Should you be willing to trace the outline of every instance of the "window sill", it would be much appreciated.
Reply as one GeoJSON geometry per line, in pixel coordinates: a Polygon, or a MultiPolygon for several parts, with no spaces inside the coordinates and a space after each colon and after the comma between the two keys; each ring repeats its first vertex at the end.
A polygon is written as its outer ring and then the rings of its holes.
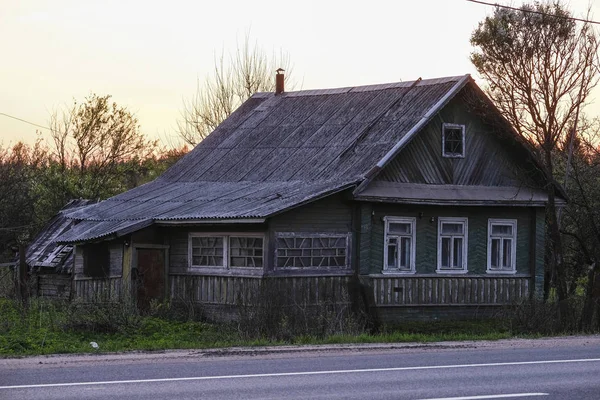
{"type": "Polygon", "coordinates": [[[487,274],[492,275],[516,275],[517,271],[515,270],[497,270],[487,269],[486,272],[487,274]]]}
{"type": "Polygon", "coordinates": [[[449,269],[437,269],[436,272],[436,274],[461,274],[463,275],[468,273],[468,270],[464,269],[459,270],[457,269],[453,270],[449,269]]]}
{"type": "Polygon", "coordinates": [[[247,276],[249,275],[254,276],[260,276],[264,275],[264,268],[238,267],[233,268],[217,267],[192,267],[187,269],[187,275],[203,275],[226,276],[247,276]]]}
{"type": "Polygon", "coordinates": [[[277,268],[273,270],[268,272],[269,276],[332,276],[345,276],[352,275],[353,273],[352,269],[345,267],[343,268],[324,268],[320,269],[314,268],[277,268]]]}
{"type": "Polygon", "coordinates": [[[414,270],[401,270],[395,269],[397,270],[391,269],[387,269],[389,270],[383,270],[382,269],[381,274],[386,275],[413,275],[417,272],[414,270]]]}

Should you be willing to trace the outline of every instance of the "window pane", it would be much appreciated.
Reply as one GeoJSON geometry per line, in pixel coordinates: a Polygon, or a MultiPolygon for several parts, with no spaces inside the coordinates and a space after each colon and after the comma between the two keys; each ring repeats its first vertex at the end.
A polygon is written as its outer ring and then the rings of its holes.
{"type": "Polygon", "coordinates": [[[490,262],[492,268],[498,268],[500,264],[500,239],[492,239],[491,242],[491,258],[490,262]]]}
{"type": "Polygon", "coordinates": [[[454,238],[453,241],[454,248],[453,249],[453,263],[452,267],[455,268],[462,268],[463,264],[463,249],[462,245],[463,241],[462,238],[454,238]]]}
{"type": "Polygon", "coordinates": [[[444,154],[449,155],[462,155],[463,151],[463,140],[462,129],[458,128],[454,128],[444,127],[444,154]]]}
{"type": "Polygon", "coordinates": [[[409,223],[389,223],[388,228],[389,229],[389,233],[400,234],[407,234],[407,235],[411,234],[411,224],[409,223]]]}
{"type": "Polygon", "coordinates": [[[224,266],[223,259],[223,246],[224,242],[223,237],[192,237],[192,265],[197,266],[216,266],[220,267],[224,266]]]}
{"type": "Polygon", "coordinates": [[[512,240],[510,239],[504,239],[503,242],[503,261],[502,265],[503,269],[512,269],[512,240]]]}
{"type": "Polygon", "coordinates": [[[390,268],[397,268],[397,239],[395,238],[389,238],[388,242],[387,251],[387,267],[390,268]]]}
{"type": "Polygon", "coordinates": [[[405,237],[401,239],[401,244],[399,268],[406,269],[410,269],[411,247],[411,238],[405,237]]]}
{"type": "Polygon", "coordinates": [[[277,256],[276,265],[280,268],[292,267],[297,268],[317,268],[340,267],[348,267],[346,255],[347,239],[343,236],[308,236],[278,237],[276,243],[277,247],[276,252],[277,256]]]}
{"type": "Polygon", "coordinates": [[[513,232],[513,228],[512,225],[503,225],[493,224],[491,229],[492,231],[492,235],[503,235],[512,236],[513,232]]]}
{"type": "Polygon", "coordinates": [[[230,249],[229,247],[229,262],[230,267],[263,267],[263,238],[251,237],[232,237],[229,238],[230,249]]]}
{"type": "Polygon", "coordinates": [[[451,239],[449,238],[442,238],[441,243],[441,267],[445,268],[449,268],[450,266],[450,262],[451,250],[450,252],[451,239]]]}
{"type": "Polygon", "coordinates": [[[463,232],[463,224],[461,223],[442,223],[442,234],[462,234],[463,232]]]}

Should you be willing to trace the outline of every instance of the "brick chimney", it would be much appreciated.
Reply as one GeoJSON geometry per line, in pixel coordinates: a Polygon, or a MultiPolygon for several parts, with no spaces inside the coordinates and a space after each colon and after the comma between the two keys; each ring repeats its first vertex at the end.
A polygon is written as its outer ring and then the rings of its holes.
{"type": "Polygon", "coordinates": [[[275,94],[280,94],[284,92],[284,71],[281,67],[276,70],[276,81],[275,94]]]}

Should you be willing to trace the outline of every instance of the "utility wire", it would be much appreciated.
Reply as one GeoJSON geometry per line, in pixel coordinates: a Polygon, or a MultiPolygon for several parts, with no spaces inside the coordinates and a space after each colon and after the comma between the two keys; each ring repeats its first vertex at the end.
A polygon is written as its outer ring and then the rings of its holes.
{"type": "Polygon", "coordinates": [[[1,115],[20,121],[43,129],[51,130],[51,129],[45,126],[39,125],[28,121],[20,118],[16,117],[3,113],[0,112],[0,116],[1,115]]]}
{"type": "Polygon", "coordinates": [[[474,3],[492,6],[519,11],[553,17],[560,18],[587,23],[600,25],[600,21],[596,21],[578,18],[573,17],[561,16],[546,13],[539,11],[519,8],[510,6],[502,5],[496,3],[492,3],[476,0],[466,0],[466,1],[474,3]]]}

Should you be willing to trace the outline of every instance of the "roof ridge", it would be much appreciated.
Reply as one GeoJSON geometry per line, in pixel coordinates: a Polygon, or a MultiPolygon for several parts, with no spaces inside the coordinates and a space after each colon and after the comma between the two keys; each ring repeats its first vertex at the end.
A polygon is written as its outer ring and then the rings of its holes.
{"type": "MultiPolygon", "coordinates": [[[[459,81],[469,74],[465,74],[463,75],[451,76],[435,78],[423,79],[419,80],[420,78],[414,80],[374,84],[353,86],[332,88],[316,89],[309,89],[294,91],[290,91],[279,94],[277,96],[295,97],[300,96],[309,96],[324,95],[376,91],[388,89],[407,88],[413,86],[416,82],[418,86],[427,86],[459,81]]],[[[257,92],[251,97],[260,98],[265,98],[276,95],[272,92],[257,92]]]]}

